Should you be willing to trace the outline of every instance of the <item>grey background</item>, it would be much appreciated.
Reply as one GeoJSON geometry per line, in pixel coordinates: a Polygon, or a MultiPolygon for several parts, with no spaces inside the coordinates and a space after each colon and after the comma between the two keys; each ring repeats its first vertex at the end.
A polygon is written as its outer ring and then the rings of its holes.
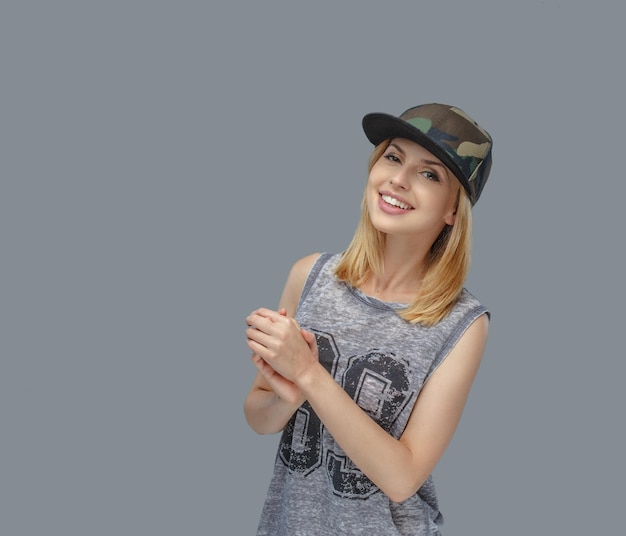
{"type": "Polygon", "coordinates": [[[359,129],[362,115],[371,111],[398,113],[419,102],[451,102],[475,116],[495,137],[493,176],[475,210],[475,252],[468,288],[494,311],[488,349],[459,430],[436,472],[447,535],[618,534],[624,495],[623,376],[623,246],[624,32],[619,2],[543,1],[509,2],[180,2],[111,1],[3,2],[0,8],[0,248],[0,534],[5,535],[144,535],[253,534],[268,482],[278,437],[257,437],[244,423],[241,405],[254,374],[243,338],[244,315],[257,306],[275,306],[291,262],[312,251],[341,251],[355,228],[370,147],[359,129]]]}

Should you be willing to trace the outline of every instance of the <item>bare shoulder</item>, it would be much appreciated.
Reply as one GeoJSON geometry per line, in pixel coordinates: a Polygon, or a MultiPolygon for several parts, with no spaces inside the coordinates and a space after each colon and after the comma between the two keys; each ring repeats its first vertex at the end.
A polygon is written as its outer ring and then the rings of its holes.
{"type": "Polygon", "coordinates": [[[306,279],[314,264],[321,255],[320,253],[313,253],[302,258],[296,261],[292,267],[290,273],[290,277],[293,277],[301,281],[303,286],[306,279]]]}
{"type": "Polygon", "coordinates": [[[482,314],[472,322],[450,353],[435,373],[431,379],[435,379],[435,376],[444,377],[450,375],[459,374],[470,385],[479,367],[485,348],[488,335],[489,319],[487,314],[482,314]]]}
{"type": "Polygon", "coordinates": [[[286,308],[288,316],[294,316],[300,296],[307,278],[314,264],[319,257],[321,253],[313,253],[297,260],[292,266],[280,300],[279,308],[286,308]]]}

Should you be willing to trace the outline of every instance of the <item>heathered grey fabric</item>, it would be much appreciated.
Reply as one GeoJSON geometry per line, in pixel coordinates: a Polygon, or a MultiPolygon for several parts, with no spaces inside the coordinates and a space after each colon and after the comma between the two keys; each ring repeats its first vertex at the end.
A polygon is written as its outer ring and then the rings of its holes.
{"type": "MultiPolygon", "coordinates": [[[[375,421],[396,438],[401,436],[422,386],[447,355],[470,324],[488,310],[465,290],[449,315],[434,327],[415,326],[400,318],[394,310],[402,305],[380,302],[337,280],[333,272],[340,255],[322,254],[313,267],[303,290],[296,316],[301,326],[316,334],[320,360],[335,379],[375,421]]],[[[321,423],[309,404],[305,402],[285,427],[280,441],[273,474],[257,534],[265,536],[330,536],[370,534],[378,536],[417,535],[438,535],[443,521],[431,476],[416,494],[402,503],[393,503],[351,462],[321,423]]]]}

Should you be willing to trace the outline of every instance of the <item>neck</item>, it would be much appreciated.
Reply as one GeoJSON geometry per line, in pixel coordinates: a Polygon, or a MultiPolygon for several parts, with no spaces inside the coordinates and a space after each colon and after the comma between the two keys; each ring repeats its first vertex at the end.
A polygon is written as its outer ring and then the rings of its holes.
{"type": "Polygon", "coordinates": [[[426,266],[426,261],[429,249],[420,245],[413,240],[403,240],[397,237],[387,236],[383,257],[383,271],[379,274],[372,274],[360,288],[365,293],[385,301],[396,301],[404,303],[413,302],[419,290],[426,266]]]}

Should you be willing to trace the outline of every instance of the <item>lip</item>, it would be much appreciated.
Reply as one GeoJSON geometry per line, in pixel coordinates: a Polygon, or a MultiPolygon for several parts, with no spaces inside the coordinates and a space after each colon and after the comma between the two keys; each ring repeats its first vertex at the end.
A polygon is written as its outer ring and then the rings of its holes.
{"type": "Polygon", "coordinates": [[[380,191],[378,194],[378,205],[380,209],[384,212],[393,215],[406,214],[410,212],[415,208],[407,200],[396,194],[386,191],[380,191]],[[392,197],[405,204],[411,207],[410,209],[405,209],[391,205],[384,201],[382,196],[385,195],[392,197]]]}

